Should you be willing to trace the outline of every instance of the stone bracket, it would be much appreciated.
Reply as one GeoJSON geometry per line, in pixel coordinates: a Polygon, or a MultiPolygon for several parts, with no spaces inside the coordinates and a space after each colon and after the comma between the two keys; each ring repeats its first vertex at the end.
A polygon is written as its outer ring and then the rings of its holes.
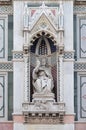
{"type": "Polygon", "coordinates": [[[36,112],[31,113],[27,112],[29,113],[25,112],[23,113],[24,117],[24,123],[37,124],[57,124],[62,123],[63,125],[64,121],[64,113],[66,112],[56,113],[47,113],[49,112],[45,113],[34,113],[36,112]]]}

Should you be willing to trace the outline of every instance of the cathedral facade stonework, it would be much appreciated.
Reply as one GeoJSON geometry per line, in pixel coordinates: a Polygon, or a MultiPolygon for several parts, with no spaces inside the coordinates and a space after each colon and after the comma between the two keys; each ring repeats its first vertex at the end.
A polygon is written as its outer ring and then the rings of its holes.
{"type": "Polygon", "coordinates": [[[86,67],[85,63],[86,55],[85,45],[86,35],[85,37],[86,29],[86,2],[82,0],[48,0],[50,1],[44,0],[45,1],[36,0],[32,1],[28,0],[1,0],[0,3],[0,59],[0,122],[0,130],[44,130],[42,129],[49,130],[85,130],[86,126],[86,101],[85,103],[86,95],[86,81],[85,83],[86,75],[86,67]]]}

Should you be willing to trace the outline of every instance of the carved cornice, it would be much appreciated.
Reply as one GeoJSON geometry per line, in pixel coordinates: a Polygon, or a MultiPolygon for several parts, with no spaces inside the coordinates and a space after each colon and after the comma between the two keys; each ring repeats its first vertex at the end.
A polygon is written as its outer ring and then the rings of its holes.
{"type": "Polygon", "coordinates": [[[0,3],[0,5],[8,5],[12,4],[12,0],[1,0],[0,3]]]}
{"type": "Polygon", "coordinates": [[[26,115],[28,114],[24,115],[24,123],[25,123],[29,124],[27,123],[32,124],[61,124],[59,123],[63,124],[64,122],[64,114],[63,113],[59,114],[61,113],[34,113],[36,114],[32,113],[34,114],[30,114],[26,115]]]}
{"type": "Polygon", "coordinates": [[[75,0],[75,5],[86,5],[86,0],[75,0]]]}
{"type": "MultiPolygon", "coordinates": [[[[34,1],[28,0],[12,0],[15,1],[27,1],[32,3],[33,1],[33,3],[36,2],[43,2],[43,0],[32,0],[34,1]]],[[[44,2],[53,2],[51,3],[55,2],[59,2],[59,0],[44,0],[44,2]]],[[[61,0],[64,1],[76,1],[74,0],[61,0]]]]}

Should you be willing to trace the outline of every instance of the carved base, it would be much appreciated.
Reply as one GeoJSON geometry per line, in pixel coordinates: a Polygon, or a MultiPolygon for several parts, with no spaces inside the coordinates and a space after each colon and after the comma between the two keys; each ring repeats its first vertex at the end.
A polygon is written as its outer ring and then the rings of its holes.
{"type": "Polygon", "coordinates": [[[24,121],[25,123],[38,124],[52,124],[50,123],[55,124],[60,123],[64,123],[65,106],[65,104],[63,103],[57,103],[52,101],[48,102],[50,101],[46,102],[48,101],[43,101],[39,100],[41,101],[36,102],[38,101],[35,101],[31,103],[23,103],[23,109],[24,121]]]}
{"type": "Polygon", "coordinates": [[[27,115],[28,114],[24,114],[24,123],[37,124],[55,124],[64,123],[64,115],[61,115],[60,117],[60,113],[30,113],[27,115]]]}
{"type": "Polygon", "coordinates": [[[56,124],[60,122],[63,123],[64,119],[65,108],[65,104],[63,103],[59,103],[55,102],[54,95],[53,93],[49,93],[48,95],[44,94],[40,94],[36,93],[34,95],[33,93],[33,98],[32,102],[28,103],[23,103],[23,111],[25,122],[25,123],[38,124],[50,124],[48,123],[56,124]]]}

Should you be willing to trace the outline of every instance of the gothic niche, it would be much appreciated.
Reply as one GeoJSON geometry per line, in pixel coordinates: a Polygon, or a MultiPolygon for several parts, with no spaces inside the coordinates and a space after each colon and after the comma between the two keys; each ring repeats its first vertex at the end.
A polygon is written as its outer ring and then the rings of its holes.
{"type": "Polygon", "coordinates": [[[57,64],[56,60],[57,62],[56,55],[57,55],[56,52],[56,46],[54,44],[55,41],[53,41],[54,39],[53,35],[52,38],[49,33],[45,34],[45,32],[40,33],[42,34],[37,34],[37,37],[34,36],[33,39],[34,39],[33,44],[31,47],[31,51],[30,56],[31,60],[30,61],[30,77],[31,75],[30,79],[31,83],[30,82],[31,89],[30,87],[31,93],[31,100],[30,98],[31,102],[33,100],[39,99],[40,101],[41,99],[48,100],[46,99],[50,100],[52,99],[52,100],[57,102],[57,90],[58,92],[57,87],[57,64]]]}
{"type": "MultiPolygon", "coordinates": [[[[24,123],[42,124],[52,124],[50,123],[56,124],[60,122],[63,123],[64,119],[63,119],[65,111],[64,110],[64,103],[59,101],[59,87],[57,87],[58,81],[57,79],[58,75],[58,53],[59,49],[57,48],[55,44],[56,42],[53,36],[52,37],[49,33],[41,32],[39,33],[38,33],[34,36],[33,37],[31,41],[32,43],[32,45],[29,52],[30,52],[29,57],[30,58],[28,72],[30,75],[28,76],[29,78],[30,83],[29,86],[30,87],[28,96],[30,99],[30,101],[24,102],[23,105],[24,123]],[[29,72],[30,69],[30,74],[29,72]]],[[[27,88],[26,90],[28,91],[27,88]]]]}

